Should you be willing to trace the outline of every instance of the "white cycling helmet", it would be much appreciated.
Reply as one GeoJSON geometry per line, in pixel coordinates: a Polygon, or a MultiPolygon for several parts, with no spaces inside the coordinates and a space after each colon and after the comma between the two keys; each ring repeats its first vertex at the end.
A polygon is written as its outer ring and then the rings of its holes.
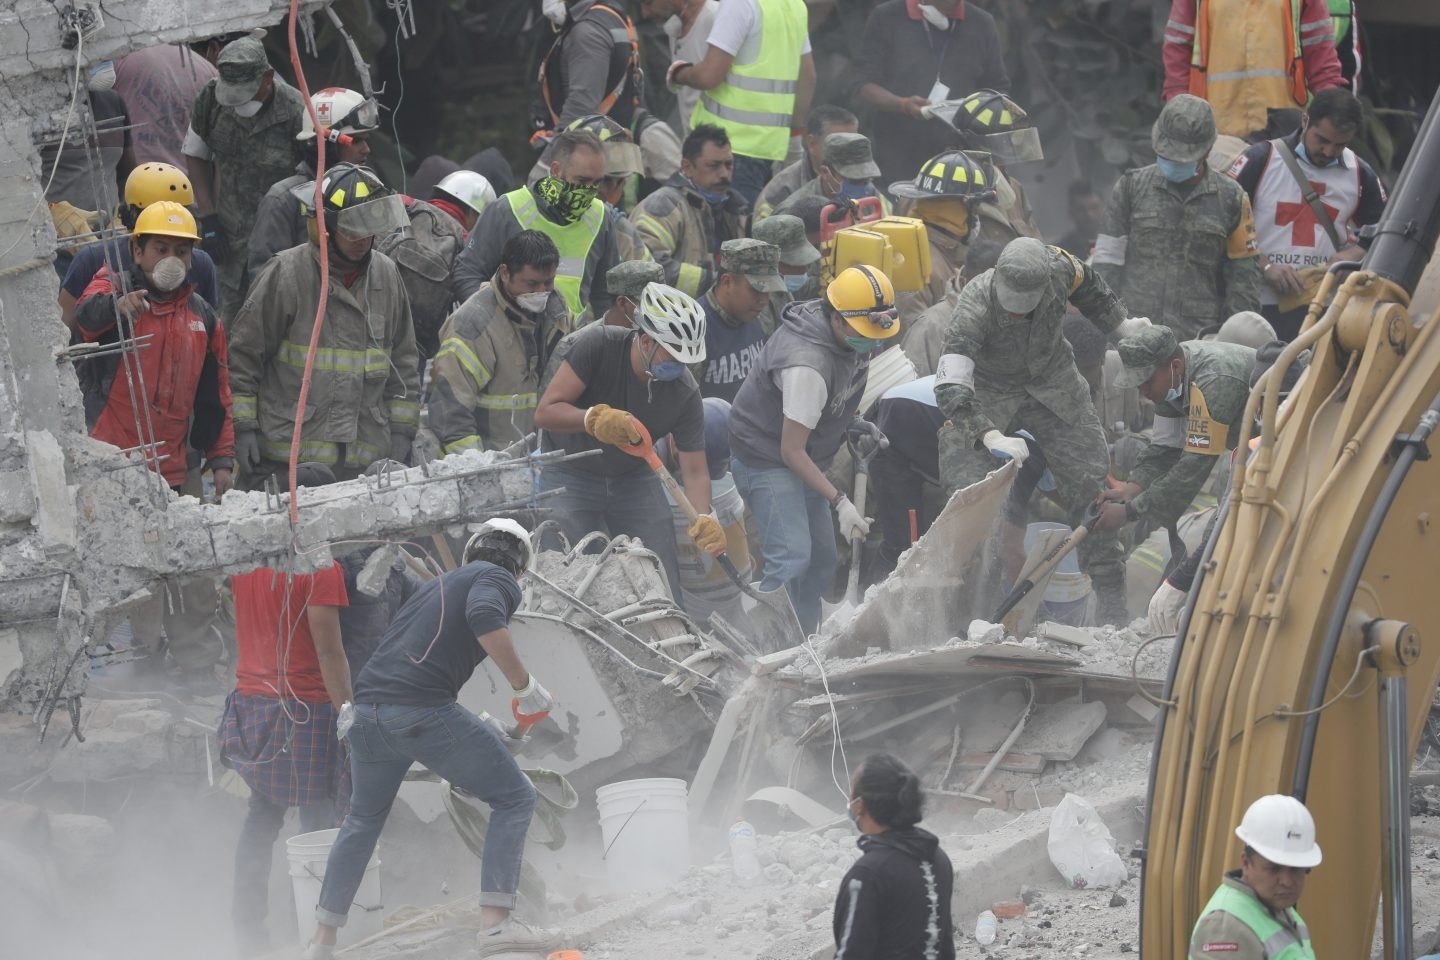
{"type": "MultiPolygon", "coordinates": [[[[377,129],[379,124],[378,108],[374,101],[351,89],[339,87],[329,87],[312,94],[311,101],[321,125],[347,135],[366,133],[377,129]]],[[[314,140],[315,132],[309,110],[302,112],[302,131],[294,138],[300,141],[314,140]]]]}
{"type": "Polygon", "coordinates": [[[471,562],[476,552],[483,547],[495,549],[509,557],[519,566],[521,572],[531,568],[533,561],[533,549],[529,533],[518,521],[508,518],[493,518],[482,523],[468,541],[462,555],[464,564],[471,562]]]}
{"type": "Polygon", "coordinates": [[[705,360],[706,321],[704,311],[695,299],[675,288],[666,284],[651,282],[644,289],[635,321],[636,327],[660,343],[680,362],[689,365],[705,360]]]}
{"type": "Polygon", "coordinates": [[[485,176],[469,170],[461,169],[453,172],[444,177],[433,189],[432,198],[438,195],[451,199],[468,207],[477,214],[482,213],[486,205],[496,199],[497,195],[491,183],[485,176]]]}

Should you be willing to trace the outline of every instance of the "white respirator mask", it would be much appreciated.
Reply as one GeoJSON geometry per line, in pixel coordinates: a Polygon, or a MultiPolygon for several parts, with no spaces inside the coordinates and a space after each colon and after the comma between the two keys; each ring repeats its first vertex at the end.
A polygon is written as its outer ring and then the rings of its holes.
{"type": "Polygon", "coordinates": [[[113,61],[103,61],[92,68],[87,79],[87,89],[91,92],[104,92],[112,89],[116,82],[116,73],[113,61]]]}
{"type": "Polygon", "coordinates": [[[566,0],[542,0],[542,12],[545,17],[557,26],[563,25],[567,18],[566,0]]]}
{"type": "Polygon", "coordinates": [[[548,302],[550,294],[547,290],[520,294],[515,297],[516,303],[524,310],[531,313],[539,313],[543,312],[548,302]]]}
{"type": "Polygon", "coordinates": [[[159,261],[154,268],[151,275],[151,281],[157,290],[164,293],[170,293],[179,288],[185,280],[188,272],[182,260],[174,256],[167,256],[159,261]]]}
{"type": "Polygon", "coordinates": [[[261,101],[251,99],[233,108],[233,112],[243,118],[249,118],[254,116],[259,112],[263,105],[261,101]]]}
{"type": "Polygon", "coordinates": [[[950,27],[950,18],[937,8],[923,3],[918,6],[919,11],[926,22],[937,29],[946,30],[950,27]]]}

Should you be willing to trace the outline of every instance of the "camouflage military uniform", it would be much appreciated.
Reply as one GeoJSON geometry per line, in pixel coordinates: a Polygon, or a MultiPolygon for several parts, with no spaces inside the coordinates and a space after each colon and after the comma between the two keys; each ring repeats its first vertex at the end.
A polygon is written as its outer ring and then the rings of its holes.
{"type": "Polygon", "coordinates": [[[712,286],[720,246],[724,241],[746,237],[749,225],[749,210],[742,197],[732,189],[724,203],[717,208],[708,203],[682,175],[677,174],[664,186],[642,200],[631,213],[630,218],[655,260],[665,268],[665,282],[697,298],[712,286]]]}
{"type": "Polygon", "coordinates": [[[273,184],[290,176],[297,160],[296,136],[300,131],[306,106],[300,93],[275,75],[273,95],[254,117],[243,118],[232,110],[220,107],[215,96],[216,80],[210,80],[192,104],[191,129],[210,151],[217,177],[216,209],[230,247],[230,256],[217,266],[223,316],[231,320],[237,315],[250,279],[247,267],[248,242],[260,201],[273,184]]]}
{"type": "Polygon", "coordinates": [[[463,225],[449,214],[425,201],[411,200],[405,208],[410,220],[410,230],[397,232],[377,241],[375,249],[389,256],[399,268],[410,303],[420,364],[435,356],[440,344],[440,328],[455,305],[450,285],[453,263],[467,240],[463,225]]]}
{"type": "MultiPolygon", "coordinates": [[[[1178,400],[1163,400],[1156,405],[1151,442],[1141,455],[1129,479],[1143,490],[1129,502],[1132,513],[1152,528],[1170,526],[1181,516],[1200,492],[1213,469],[1239,441],[1256,351],[1240,344],[1196,340],[1178,344],[1185,357],[1185,371],[1178,400]]],[[[1121,341],[1120,353],[1131,383],[1142,372],[1147,380],[1154,366],[1165,364],[1173,354],[1173,334],[1144,334],[1121,341]],[[1133,370],[1139,360],[1143,369],[1133,370]]]]}
{"type": "MultiPolygon", "coordinates": [[[[1068,306],[1071,302],[1102,331],[1111,332],[1125,319],[1125,306],[1093,270],[1058,248],[1049,247],[1049,278],[1039,304],[1027,315],[1014,319],[1001,308],[993,291],[996,269],[972,279],[960,292],[944,342],[936,382],[937,402],[948,421],[939,434],[941,478],[950,491],[973,484],[1001,463],[979,444],[982,436],[992,428],[1010,435],[1023,428],[1033,435],[1043,451],[1063,502],[1078,516],[1099,491],[1108,470],[1107,448],[1101,425],[1061,327],[1068,306]]],[[[1080,544],[1080,560],[1103,602],[1123,591],[1123,549],[1113,534],[1092,533],[1080,544]]]]}

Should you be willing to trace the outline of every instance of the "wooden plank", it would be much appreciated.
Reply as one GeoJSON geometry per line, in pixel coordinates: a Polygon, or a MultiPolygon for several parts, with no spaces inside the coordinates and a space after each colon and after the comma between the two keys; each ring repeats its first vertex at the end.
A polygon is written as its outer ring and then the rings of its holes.
{"type": "MultiPolygon", "coordinates": [[[[995,769],[1010,772],[1032,774],[1042,773],[1049,761],[1045,757],[1034,754],[1023,754],[1008,752],[995,769]]],[[[957,769],[984,769],[995,755],[992,753],[962,753],[957,757],[956,764],[957,769]]]]}

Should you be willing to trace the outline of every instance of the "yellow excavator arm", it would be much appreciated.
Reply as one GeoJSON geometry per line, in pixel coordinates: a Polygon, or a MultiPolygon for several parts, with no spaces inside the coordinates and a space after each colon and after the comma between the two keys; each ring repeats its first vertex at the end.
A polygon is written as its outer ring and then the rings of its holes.
{"type": "Polygon", "coordinates": [[[1252,392],[1246,423],[1258,422],[1258,444],[1246,463],[1237,462],[1222,519],[1209,540],[1181,622],[1156,739],[1143,855],[1142,954],[1152,960],[1186,957],[1193,924],[1225,871],[1238,865],[1241,846],[1233,831],[1250,802],[1267,793],[1291,794],[1305,801],[1315,818],[1324,861],[1310,876],[1301,906],[1319,957],[1361,958],[1369,955],[1375,915],[1383,889],[1386,960],[1410,957],[1408,773],[1440,674],[1440,462],[1431,459],[1427,439],[1440,421],[1440,315],[1414,316],[1407,307],[1440,230],[1440,105],[1437,94],[1360,269],[1339,280],[1333,267],[1317,295],[1303,330],[1252,392]],[[1280,377],[1308,349],[1309,367],[1282,410],[1278,401],[1280,377]]]}

